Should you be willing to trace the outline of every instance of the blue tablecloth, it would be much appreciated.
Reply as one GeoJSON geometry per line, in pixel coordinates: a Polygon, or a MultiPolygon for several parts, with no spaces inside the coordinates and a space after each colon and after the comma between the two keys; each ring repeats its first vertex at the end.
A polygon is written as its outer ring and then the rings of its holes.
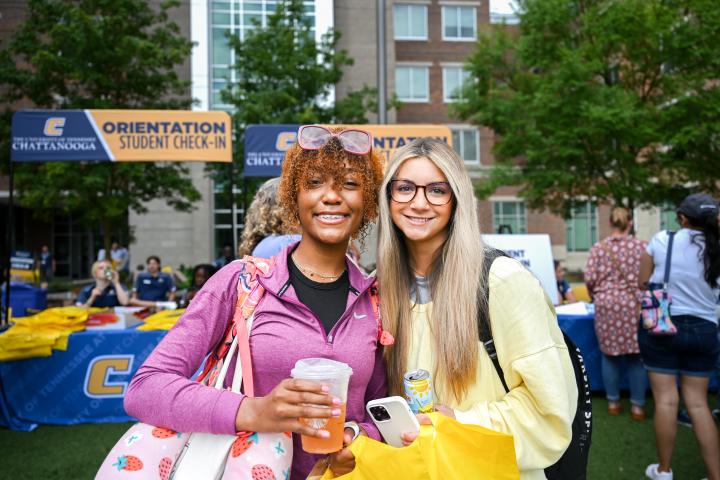
{"type": "Polygon", "coordinates": [[[0,363],[0,424],[15,430],[31,431],[39,424],[64,424],[121,422],[133,420],[125,412],[123,406],[123,395],[132,376],[164,335],[166,331],[153,331],[145,332],[134,329],[113,331],[85,331],[70,335],[67,352],[56,351],[49,357],[0,363]]]}
{"type": "MultiPolygon", "coordinates": [[[[119,422],[133,420],[123,410],[122,399],[126,386],[138,368],[164,335],[164,331],[143,332],[133,329],[117,331],[96,331],[71,334],[67,352],[55,351],[51,357],[0,363],[0,424],[15,430],[33,430],[39,423],[52,424],[65,424],[119,422]]],[[[559,314],[558,321],[560,326],[582,351],[592,391],[602,391],[601,356],[593,325],[594,317],[590,315],[569,315],[559,314]]],[[[717,388],[714,378],[710,388],[717,388]]],[[[626,386],[626,380],[621,385],[626,386]]]]}
{"type": "Polygon", "coordinates": [[[572,315],[558,314],[558,323],[560,327],[573,341],[581,350],[587,372],[591,390],[596,391],[600,391],[604,390],[601,369],[601,355],[597,338],[594,329],[594,316],[590,314],[586,315],[572,315]]]}

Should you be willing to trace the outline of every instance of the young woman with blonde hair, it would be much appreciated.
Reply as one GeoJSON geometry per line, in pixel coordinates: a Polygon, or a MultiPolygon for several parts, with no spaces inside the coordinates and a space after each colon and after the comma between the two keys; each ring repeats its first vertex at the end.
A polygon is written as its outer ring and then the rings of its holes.
{"type": "Polygon", "coordinates": [[[644,407],[647,385],[647,374],[641,360],[637,334],[640,312],[640,291],[638,287],[638,278],[640,271],[640,260],[647,243],[636,238],[632,233],[633,219],[630,211],[622,207],[614,207],[610,216],[611,234],[591,248],[584,276],[586,285],[595,305],[595,317],[594,326],[602,355],[602,374],[608,406],[608,414],[616,416],[622,412],[620,397],[620,379],[627,372],[631,404],[631,419],[642,422],[646,416],[644,407]]]}
{"type": "MultiPolygon", "coordinates": [[[[543,469],[555,463],[567,448],[571,438],[571,424],[576,410],[577,390],[572,364],[550,301],[535,277],[517,261],[504,257],[494,260],[487,279],[483,277],[483,248],[472,183],[461,159],[445,142],[423,137],[398,150],[387,167],[380,200],[378,259],[382,314],[385,329],[395,337],[395,345],[385,350],[390,394],[403,394],[403,373],[420,368],[431,372],[437,410],[464,423],[476,424],[513,435],[522,479],[545,479],[543,469]],[[488,309],[496,349],[509,388],[506,392],[478,336],[478,308],[488,309]],[[489,305],[483,305],[489,290],[489,305]]],[[[416,435],[405,433],[404,440],[409,443],[416,435]]]]}

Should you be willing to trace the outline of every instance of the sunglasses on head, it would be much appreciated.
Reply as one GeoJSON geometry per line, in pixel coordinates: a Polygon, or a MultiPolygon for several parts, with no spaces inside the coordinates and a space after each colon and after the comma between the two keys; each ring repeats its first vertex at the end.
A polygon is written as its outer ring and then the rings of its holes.
{"type": "Polygon", "coordinates": [[[367,131],[356,129],[350,129],[344,130],[338,133],[334,133],[324,127],[316,125],[306,125],[300,127],[298,133],[298,143],[301,148],[305,150],[319,150],[333,138],[337,138],[340,142],[344,150],[352,154],[361,155],[366,155],[371,151],[372,145],[372,135],[367,131]]]}

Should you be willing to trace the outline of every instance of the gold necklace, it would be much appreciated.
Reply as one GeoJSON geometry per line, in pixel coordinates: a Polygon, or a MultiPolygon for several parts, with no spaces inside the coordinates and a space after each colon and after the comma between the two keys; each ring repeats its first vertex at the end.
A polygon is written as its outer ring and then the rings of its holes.
{"type": "Polygon", "coordinates": [[[339,274],[335,275],[326,275],[316,272],[309,268],[298,263],[293,253],[291,257],[294,263],[303,273],[308,274],[312,277],[316,276],[322,279],[327,280],[336,280],[345,272],[344,268],[339,274]]]}

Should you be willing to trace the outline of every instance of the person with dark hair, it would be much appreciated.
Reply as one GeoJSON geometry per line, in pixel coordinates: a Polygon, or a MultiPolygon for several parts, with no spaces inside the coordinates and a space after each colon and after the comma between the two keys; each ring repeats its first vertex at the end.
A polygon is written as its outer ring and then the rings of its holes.
{"type": "Polygon", "coordinates": [[[554,260],[554,264],[557,288],[558,292],[558,304],[569,303],[573,303],[577,301],[569,283],[564,277],[565,273],[564,268],[559,260],[554,260]]]}
{"type": "MultiPolygon", "coordinates": [[[[719,347],[717,332],[718,323],[715,308],[720,290],[720,228],[718,224],[718,202],[708,194],[696,193],[686,197],[677,209],[678,222],[682,227],[672,239],[668,292],[671,298],[670,315],[678,333],[671,336],[653,336],[641,327],[639,334],[640,351],[649,376],[655,402],[654,425],[659,463],[648,465],[645,476],[652,479],[672,480],[671,462],[677,430],[676,421],[679,403],[677,380],[679,376],[682,396],[692,423],[709,480],[720,480],[720,449],[717,429],[710,412],[707,399],[709,379],[716,365],[719,347]]],[[[653,237],[641,259],[639,282],[641,286],[648,282],[658,284],[663,282],[666,259],[671,237],[668,231],[661,231],[653,237]]]]}
{"type": "Polygon", "coordinates": [[[585,281],[595,307],[594,325],[602,355],[602,373],[609,415],[619,415],[622,410],[620,399],[620,379],[627,372],[629,382],[631,406],[630,413],[633,420],[644,421],[646,416],[644,407],[647,384],[647,374],[641,361],[637,339],[640,293],[638,282],[641,256],[647,244],[632,235],[633,219],[630,211],[623,207],[612,208],[610,217],[611,235],[596,244],[591,249],[585,271],[585,281]]]}
{"type": "Polygon", "coordinates": [[[179,303],[179,307],[186,307],[199,291],[211,276],[215,273],[216,269],[213,265],[207,264],[199,264],[194,267],[190,285],[183,295],[179,303]]]}
{"type": "MultiPolygon", "coordinates": [[[[303,232],[300,241],[289,246],[263,264],[273,265],[264,273],[257,269],[257,280],[265,291],[255,306],[249,336],[255,388],[253,397],[203,385],[190,379],[207,357],[224,338],[238,301],[238,279],[253,263],[240,260],[223,267],[202,287],[172,330],[168,333],[136,373],[123,400],[126,411],[142,421],[183,432],[205,432],[234,435],[238,432],[292,432],[294,447],[290,479],[305,479],[320,456],[303,451],[298,434],[316,438],[328,438],[330,434],[324,427],[328,419],[344,416],[349,422],[343,436],[346,445],[357,435],[367,435],[379,440],[380,435],[364,408],[369,400],[387,396],[386,378],[372,295],[375,278],[364,275],[346,255],[349,241],[362,236],[377,216],[379,188],[382,178],[382,159],[372,147],[372,134],[361,130],[308,125],[300,128],[297,143],[286,152],[277,198],[284,212],[284,219],[303,232]],[[289,378],[294,363],[302,358],[327,357],[348,364],[352,370],[345,407],[322,383],[289,378]]],[[[355,457],[347,447],[329,455],[330,468],[337,477],[354,469],[355,457]]],[[[234,374],[235,359],[228,358],[227,385],[234,374]]]]}
{"type": "Polygon", "coordinates": [[[223,247],[221,252],[221,256],[214,260],[214,265],[217,270],[225,266],[235,260],[235,256],[233,252],[233,246],[227,242],[223,247]]]}
{"type": "Polygon", "coordinates": [[[131,305],[147,307],[157,307],[159,302],[174,301],[176,287],[173,279],[170,274],[160,271],[161,263],[159,256],[151,255],[146,259],[147,271],[138,274],[135,283],[130,301],[131,305]]]}
{"type": "Polygon", "coordinates": [[[42,289],[48,289],[49,281],[53,278],[56,268],[56,262],[52,253],[47,245],[43,245],[37,259],[37,267],[40,273],[40,285],[42,289]]]}

